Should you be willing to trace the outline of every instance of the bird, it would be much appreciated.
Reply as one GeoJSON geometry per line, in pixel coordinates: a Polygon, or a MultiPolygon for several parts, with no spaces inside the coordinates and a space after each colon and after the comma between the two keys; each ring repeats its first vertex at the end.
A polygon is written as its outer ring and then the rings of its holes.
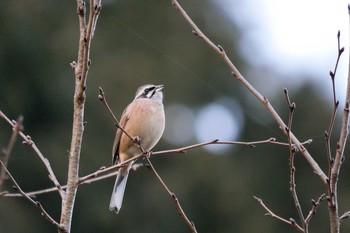
{"type": "MultiPolygon", "coordinates": [[[[164,131],[165,125],[165,116],[163,102],[163,94],[162,90],[164,86],[160,85],[147,84],[139,87],[136,92],[134,99],[126,108],[121,116],[118,129],[117,129],[112,151],[112,164],[119,164],[127,160],[140,155],[144,152],[149,152],[159,141],[164,131]]],[[[130,162],[119,169],[114,186],[110,202],[109,209],[117,213],[121,210],[126,185],[130,169],[133,163],[134,162],[130,162]]]]}

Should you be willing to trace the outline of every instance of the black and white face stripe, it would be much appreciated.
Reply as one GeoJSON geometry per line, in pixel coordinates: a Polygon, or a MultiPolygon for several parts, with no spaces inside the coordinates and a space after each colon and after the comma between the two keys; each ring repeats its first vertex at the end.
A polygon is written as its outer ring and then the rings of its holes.
{"type": "Polygon", "coordinates": [[[155,85],[147,84],[149,85],[144,85],[139,88],[136,93],[135,98],[136,99],[144,98],[151,99],[162,100],[163,98],[163,94],[161,90],[163,89],[163,85],[155,85]]]}
{"type": "Polygon", "coordinates": [[[152,97],[156,92],[156,86],[153,86],[146,88],[141,96],[141,97],[146,98],[147,98],[151,99],[152,97]]]}

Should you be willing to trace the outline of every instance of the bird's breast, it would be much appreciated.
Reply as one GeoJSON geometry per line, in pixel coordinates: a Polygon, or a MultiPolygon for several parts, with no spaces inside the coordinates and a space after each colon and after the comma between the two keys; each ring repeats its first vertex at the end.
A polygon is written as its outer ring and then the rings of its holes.
{"type": "MultiPolygon", "coordinates": [[[[154,147],[161,137],[163,133],[165,126],[165,120],[163,104],[159,102],[146,99],[141,99],[133,102],[133,108],[130,114],[128,122],[125,129],[132,137],[139,137],[141,143],[141,147],[146,151],[150,150],[154,147]]],[[[125,135],[123,134],[121,139],[122,141],[127,140],[127,148],[119,148],[122,150],[124,149],[127,154],[131,157],[136,156],[141,153],[139,148],[125,135]]]]}

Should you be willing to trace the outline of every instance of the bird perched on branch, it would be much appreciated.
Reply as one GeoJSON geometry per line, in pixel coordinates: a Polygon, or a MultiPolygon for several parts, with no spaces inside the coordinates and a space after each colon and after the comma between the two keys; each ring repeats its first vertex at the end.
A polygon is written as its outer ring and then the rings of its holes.
{"type": "MultiPolygon", "coordinates": [[[[122,114],[116,134],[113,147],[112,156],[112,164],[121,163],[129,159],[140,155],[144,152],[150,151],[157,143],[163,134],[165,125],[165,119],[163,102],[163,85],[157,85],[147,84],[138,88],[134,99],[127,107],[122,114]]],[[[121,208],[129,171],[133,162],[131,162],[120,168],[116,179],[111,198],[109,209],[118,213],[121,208]]]]}

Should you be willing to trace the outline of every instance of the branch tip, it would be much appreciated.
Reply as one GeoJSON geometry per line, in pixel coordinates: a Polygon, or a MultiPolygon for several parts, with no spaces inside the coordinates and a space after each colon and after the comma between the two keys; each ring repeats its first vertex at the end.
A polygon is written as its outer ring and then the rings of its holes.
{"type": "Polygon", "coordinates": [[[261,202],[263,200],[261,198],[254,196],[253,197],[256,201],[261,202]]]}

